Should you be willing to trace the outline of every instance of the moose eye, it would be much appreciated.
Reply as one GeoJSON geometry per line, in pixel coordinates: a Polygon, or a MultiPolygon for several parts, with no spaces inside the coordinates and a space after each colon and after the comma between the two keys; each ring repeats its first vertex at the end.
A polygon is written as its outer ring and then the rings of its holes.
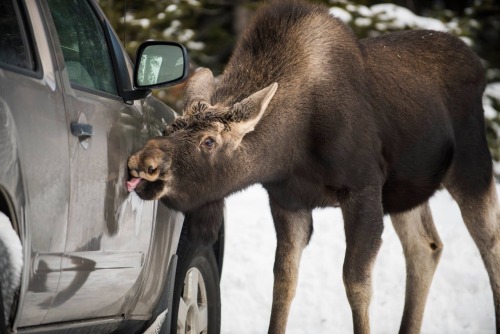
{"type": "Polygon", "coordinates": [[[209,137],[205,139],[203,143],[206,147],[211,148],[214,146],[215,142],[215,140],[213,138],[209,137]]]}

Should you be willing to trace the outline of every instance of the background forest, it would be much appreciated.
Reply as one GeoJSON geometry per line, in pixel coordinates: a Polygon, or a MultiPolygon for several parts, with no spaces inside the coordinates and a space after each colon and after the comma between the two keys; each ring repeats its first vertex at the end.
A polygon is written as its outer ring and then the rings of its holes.
{"type": "MultiPolygon", "coordinates": [[[[332,14],[350,25],[359,37],[376,36],[387,32],[408,29],[431,29],[447,31],[460,37],[476,51],[483,60],[487,73],[488,86],[483,100],[489,144],[496,164],[496,173],[500,175],[500,5],[498,0],[397,0],[393,1],[361,0],[357,1],[339,0],[316,0],[329,7],[332,14]]],[[[98,0],[133,60],[139,43],[149,39],[178,41],[185,45],[189,52],[192,67],[209,67],[216,74],[221,74],[234,46],[238,36],[261,2],[244,0],[98,0]]],[[[155,95],[179,110],[182,93],[182,86],[177,86],[172,88],[156,91],[155,95]]]]}

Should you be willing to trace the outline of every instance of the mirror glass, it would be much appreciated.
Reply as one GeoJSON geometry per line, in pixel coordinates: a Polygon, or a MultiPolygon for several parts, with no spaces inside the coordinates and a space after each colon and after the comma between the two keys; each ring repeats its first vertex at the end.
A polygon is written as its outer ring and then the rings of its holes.
{"type": "Polygon", "coordinates": [[[168,45],[162,44],[156,45],[152,44],[145,47],[140,55],[138,71],[137,72],[137,83],[138,87],[145,86],[161,85],[181,79],[184,75],[185,61],[182,48],[176,45],[168,45]]]}

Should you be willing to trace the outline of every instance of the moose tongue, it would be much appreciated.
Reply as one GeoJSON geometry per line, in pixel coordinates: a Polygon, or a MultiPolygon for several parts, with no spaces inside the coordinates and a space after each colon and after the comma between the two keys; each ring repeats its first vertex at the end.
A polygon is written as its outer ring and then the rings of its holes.
{"type": "Polygon", "coordinates": [[[141,178],[137,178],[133,177],[130,181],[127,182],[127,188],[128,192],[130,192],[134,191],[134,190],[141,181],[142,180],[141,178]]]}

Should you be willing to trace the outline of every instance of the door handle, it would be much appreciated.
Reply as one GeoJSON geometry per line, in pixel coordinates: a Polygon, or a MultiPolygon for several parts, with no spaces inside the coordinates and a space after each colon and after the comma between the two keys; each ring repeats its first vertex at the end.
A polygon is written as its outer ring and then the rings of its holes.
{"type": "Polygon", "coordinates": [[[76,122],[71,122],[70,125],[72,135],[76,136],[83,139],[87,138],[93,135],[93,126],[89,124],[80,123],[76,122]]]}

